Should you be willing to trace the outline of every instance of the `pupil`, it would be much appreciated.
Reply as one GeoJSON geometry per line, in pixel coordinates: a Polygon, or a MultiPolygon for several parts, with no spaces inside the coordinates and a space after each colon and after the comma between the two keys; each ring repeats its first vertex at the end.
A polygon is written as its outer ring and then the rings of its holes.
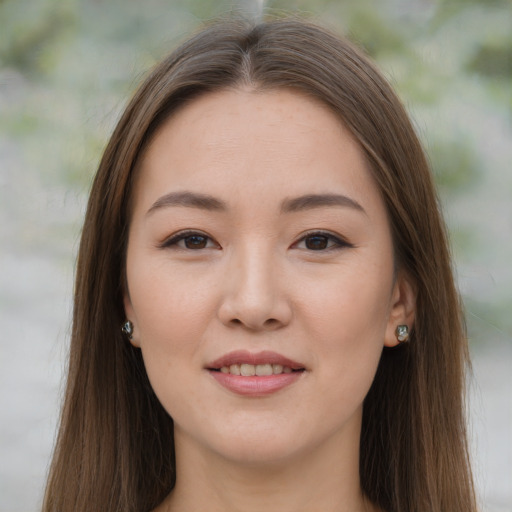
{"type": "Polygon", "coordinates": [[[207,241],[206,237],[198,235],[193,235],[195,236],[190,236],[185,239],[185,246],[190,249],[201,249],[206,247],[207,241]]]}
{"type": "Polygon", "coordinates": [[[326,249],[328,245],[328,240],[326,236],[321,236],[317,235],[319,236],[312,236],[307,238],[306,241],[306,247],[311,250],[319,250],[326,249]]]}

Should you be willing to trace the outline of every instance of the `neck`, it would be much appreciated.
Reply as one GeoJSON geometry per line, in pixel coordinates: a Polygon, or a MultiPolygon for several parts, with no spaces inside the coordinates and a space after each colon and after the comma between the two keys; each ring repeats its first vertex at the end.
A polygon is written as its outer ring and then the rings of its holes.
{"type": "Polygon", "coordinates": [[[351,443],[340,448],[340,440],[333,439],[309,453],[297,454],[285,460],[253,463],[228,460],[217,454],[201,449],[177,432],[176,457],[178,471],[175,489],[155,512],[196,512],[207,510],[211,512],[255,512],[278,510],[282,512],[309,512],[319,510],[323,512],[373,512],[377,510],[362,496],[359,478],[359,450],[357,444],[351,443]]]}

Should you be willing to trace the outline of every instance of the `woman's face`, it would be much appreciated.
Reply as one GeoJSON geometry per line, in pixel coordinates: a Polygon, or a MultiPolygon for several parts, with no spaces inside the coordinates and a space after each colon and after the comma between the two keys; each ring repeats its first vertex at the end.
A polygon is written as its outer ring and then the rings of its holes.
{"type": "Polygon", "coordinates": [[[293,91],[263,92],[232,90],[205,95],[180,110],[161,127],[145,154],[135,185],[127,255],[126,315],[134,324],[133,344],[140,347],[151,384],[165,409],[174,418],[176,443],[241,461],[277,461],[303,455],[322,446],[358,446],[362,403],[374,376],[383,345],[394,345],[396,324],[411,322],[410,288],[400,275],[394,280],[392,242],[385,207],[357,144],[335,116],[326,107],[293,91]]]}

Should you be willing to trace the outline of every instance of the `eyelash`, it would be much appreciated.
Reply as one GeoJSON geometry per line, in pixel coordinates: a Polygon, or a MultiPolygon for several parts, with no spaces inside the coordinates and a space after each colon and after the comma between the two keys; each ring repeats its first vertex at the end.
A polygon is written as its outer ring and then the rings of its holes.
{"type": "Polygon", "coordinates": [[[184,250],[200,250],[213,247],[208,247],[209,242],[213,242],[218,248],[218,244],[209,236],[202,232],[198,231],[191,230],[187,230],[176,233],[162,243],[160,247],[165,248],[177,247],[184,250]],[[204,239],[206,242],[206,247],[201,247],[191,248],[186,246],[186,240],[194,238],[195,237],[204,239]],[[183,246],[178,244],[183,241],[183,246]]]}
{"type": "Polygon", "coordinates": [[[303,235],[298,241],[294,243],[292,247],[297,247],[301,243],[313,238],[325,239],[329,245],[327,247],[318,249],[312,249],[307,247],[303,248],[312,252],[322,252],[346,248],[350,248],[354,247],[354,246],[342,238],[338,236],[336,236],[329,232],[323,231],[312,231],[303,235]]]}
{"type": "MultiPolygon", "coordinates": [[[[191,230],[187,230],[176,233],[162,243],[160,247],[165,248],[177,247],[184,250],[201,250],[213,247],[208,245],[212,242],[219,248],[218,244],[210,237],[203,232],[191,230]],[[203,239],[206,245],[194,248],[185,246],[187,239],[193,239],[194,237],[198,239],[203,239]],[[178,244],[183,241],[183,246],[178,244]]],[[[313,252],[321,252],[354,247],[353,245],[340,237],[336,236],[329,232],[321,231],[312,231],[305,234],[296,242],[292,244],[292,248],[298,248],[299,243],[307,243],[307,239],[317,238],[327,242],[327,246],[314,249],[310,247],[299,248],[313,252]]]]}

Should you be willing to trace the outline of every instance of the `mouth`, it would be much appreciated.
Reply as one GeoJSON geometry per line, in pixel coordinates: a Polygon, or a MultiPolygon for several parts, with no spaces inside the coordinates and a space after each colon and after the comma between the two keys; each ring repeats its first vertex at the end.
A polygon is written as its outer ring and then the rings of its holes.
{"type": "Polygon", "coordinates": [[[219,358],[207,365],[207,369],[211,371],[217,371],[226,374],[230,374],[240,376],[265,376],[286,374],[305,371],[305,366],[282,355],[271,351],[264,351],[256,353],[241,350],[231,352],[219,358]]]}
{"type": "Polygon", "coordinates": [[[219,369],[215,368],[210,368],[211,371],[218,371],[222,373],[246,377],[257,376],[265,376],[285,374],[289,374],[293,372],[300,372],[304,371],[304,368],[294,369],[288,366],[284,366],[280,364],[272,364],[268,363],[255,365],[253,364],[242,363],[238,364],[235,363],[228,366],[223,366],[219,369]]]}
{"type": "Polygon", "coordinates": [[[283,389],[299,379],[306,371],[306,367],[302,364],[292,360],[274,352],[266,351],[253,354],[247,351],[236,351],[225,355],[209,364],[205,367],[219,384],[236,394],[255,397],[267,395],[283,389]]]}

